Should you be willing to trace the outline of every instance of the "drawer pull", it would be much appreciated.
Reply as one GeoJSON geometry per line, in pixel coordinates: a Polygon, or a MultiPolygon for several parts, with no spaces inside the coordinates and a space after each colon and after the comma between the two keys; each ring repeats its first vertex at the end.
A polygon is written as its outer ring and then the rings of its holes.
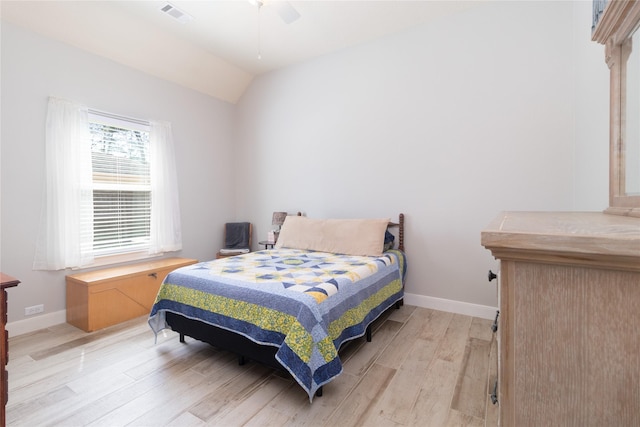
{"type": "Polygon", "coordinates": [[[491,400],[494,405],[498,403],[497,389],[498,387],[498,381],[496,380],[494,384],[493,390],[490,396],[491,400]]]}
{"type": "Polygon", "coordinates": [[[492,332],[494,332],[495,333],[498,329],[498,324],[499,310],[498,310],[495,317],[494,321],[491,327],[492,332]]]}
{"type": "Polygon", "coordinates": [[[157,279],[157,273],[155,272],[153,273],[148,274],[149,277],[154,277],[152,278],[157,279]]]}

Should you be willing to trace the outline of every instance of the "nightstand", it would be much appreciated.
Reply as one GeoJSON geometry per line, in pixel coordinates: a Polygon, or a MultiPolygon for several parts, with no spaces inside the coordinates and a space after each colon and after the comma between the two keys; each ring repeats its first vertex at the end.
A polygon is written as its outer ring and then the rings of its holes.
{"type": "Polygon", "coordinates": [[[273,249],[275,243],[274,243],[267,241],[261,241],[257,242],[261,245],[264,245],[265,249],[273,249]]]}

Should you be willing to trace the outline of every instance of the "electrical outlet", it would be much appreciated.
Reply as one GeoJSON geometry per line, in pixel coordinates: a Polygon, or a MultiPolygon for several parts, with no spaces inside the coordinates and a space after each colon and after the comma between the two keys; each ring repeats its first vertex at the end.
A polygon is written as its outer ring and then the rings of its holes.
{"type": "Polygon", "coordinates": [[[25,316],[28,316],[44,312],[44,305],[42,304],[41,304],[29,307],[25,307],[25,316]]]}

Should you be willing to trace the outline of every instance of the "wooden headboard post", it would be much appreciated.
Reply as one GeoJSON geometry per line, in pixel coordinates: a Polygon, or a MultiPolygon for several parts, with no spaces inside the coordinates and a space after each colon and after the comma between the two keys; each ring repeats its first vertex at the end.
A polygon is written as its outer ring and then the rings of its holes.
{"type": "Polygon", "coordinates": [[[404,252],[404,215],[402,212],[398,217],[398,228],[399,226],[398,235],[398,249],[404,252]]]}
{"type": "Polygon", "coordinates": [[[400,212],[399,217],[399,230],[398,235],[399,243],[398,248],[399,250],[404,252],[404,214],[400,212]]]}
{"type": "Polygon", "coordinates": [[[399,219],[398,223],[393,222],[389,222],[388,227],[399,227],[398,236],[398,248],[399,250],[404,252],[404,215],[405,214],[401,213],[399,215],[399,219]]]}

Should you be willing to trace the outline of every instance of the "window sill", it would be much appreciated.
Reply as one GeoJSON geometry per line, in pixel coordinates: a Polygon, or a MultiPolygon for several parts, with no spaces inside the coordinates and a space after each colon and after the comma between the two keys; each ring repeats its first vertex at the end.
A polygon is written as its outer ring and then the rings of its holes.
{"type": "Polygon", "coordinates": [[[94,263],[91,264],[91,265],[80,268],[75,268],[71,270],[81,270],[87,268],[92,268],[106,266],[123,263],[140,260],[147,259],[158,258],[164,254],[157,254],[151,255],[146,251],[139,251],[137,252],[133,252],[122,254],[99,256],[95,257],[94,263]]]}

